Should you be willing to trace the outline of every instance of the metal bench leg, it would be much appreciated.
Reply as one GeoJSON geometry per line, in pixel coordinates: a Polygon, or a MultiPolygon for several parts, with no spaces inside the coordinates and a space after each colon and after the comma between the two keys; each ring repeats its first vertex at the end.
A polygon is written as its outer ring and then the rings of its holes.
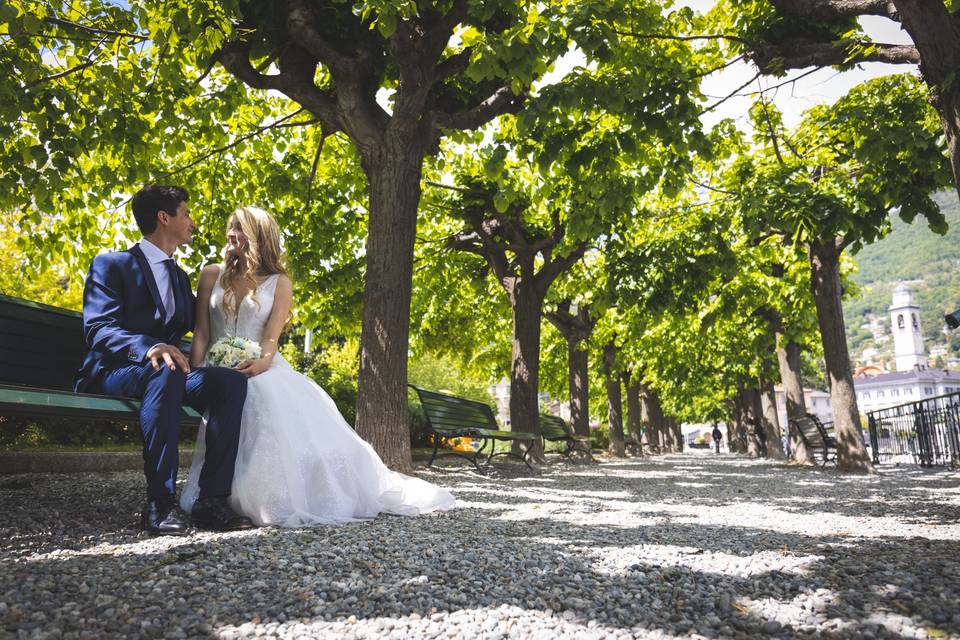
{"type": "Polygon", "coordinates": [[[523,461],[530,470],[533,471],[533,467],[529,464],[528,458],[532,449],[532,443],[524,452],[522,459],[523,461]]]}
{"type": "MultiPolygon", "coordinates": [[[[478,472],[482,470],[477,460],[481,455],[488,442],[492,442],[485,438],[483,438],[480,446],[475,453],[471,461],[472,461],[475,467],[478,472]]],[[[491,449],[492,452],[492,446],[491,449]]]]}
{"type": "Polygon", "coordinates": [[[525,450],[522,456],[516,454],[511,451],[505,451],[497,453],[492,453],[488,457],[485,466],[488,467],[490,466],[494,457],[499,456],[506,456],[515,458],[521,460],[532,472],[534,469],[530,464],[527,459],[533,446],[531,446],[525,450]]]}
{"type": "Polygon", "coordinates": [[[437,456],[440,442],[440,437],[437,433],[433,435],[434,445],[433,452],[431,457],[428,463],[427,468],[431,467],[437,456]]]}

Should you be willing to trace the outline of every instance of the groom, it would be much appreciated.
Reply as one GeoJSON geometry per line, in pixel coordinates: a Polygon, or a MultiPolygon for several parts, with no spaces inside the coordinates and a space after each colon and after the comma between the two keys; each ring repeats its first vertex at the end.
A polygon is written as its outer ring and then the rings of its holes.
{"type": "Polygon", "coordinates": [[[99,255],[93,261],[84,284],[83,321],[84,339],[89,351],[74,381],[75,391],[130,397],[141,399],[140,418],[147,497],[141,526],[153,535],[182,535],[188,532],[188,518],[178,505],[175,495],[176,477],[179,464],[178,445],[182,405],[186,404],[201,412],[208,412],[206,427],[206,453],[200,477],[200,494],[191,514],[197,527],[222,531],[249,528],[252,521],[234,512],[228,505],[238,445],[241,413],[247,390],[245,376],[227,368],[191,368],[178,346],[185,333],[193,329],[195,299],[186,273],[171,258],[177,246],[190,243],[196,227],[189,215],[187,190],[176,186],[147,186],[137,192],[132,201],[133,213],[143,238],[129,250],[99,255]]]}

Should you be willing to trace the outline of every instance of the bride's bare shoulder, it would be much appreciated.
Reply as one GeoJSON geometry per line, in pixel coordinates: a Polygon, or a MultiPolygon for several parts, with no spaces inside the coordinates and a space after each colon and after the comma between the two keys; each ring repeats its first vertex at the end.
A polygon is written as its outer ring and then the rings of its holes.
{"type": "Polygon", "coordinates": [[[210,264],[203,267],[200,274],[198,285],[198,289],[212,288],[220,273],[220,265],[216,264],[210,264]]]}

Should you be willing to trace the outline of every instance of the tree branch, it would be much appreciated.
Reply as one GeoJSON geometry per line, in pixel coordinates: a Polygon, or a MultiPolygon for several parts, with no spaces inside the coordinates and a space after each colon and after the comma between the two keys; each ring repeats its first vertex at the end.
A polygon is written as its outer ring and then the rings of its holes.
{"type": "Polygon", "coordinates": [[[583,257],[589,245],[587,242],[582,242],[575,247],[570,253],[561,258],[547,262],[536,275],[537,284],[544,295],[556,278],[570,268],[583,257]]]}
{"type": "Polygon", "coordinates": [[[760,71],[746,82],[739,86],[732,92],[710,105],[704,108],[698,115],[702,115],[716,108],[731,98],[735,96],[742,90],[762,75],[762,71],[760,71]]]}
{"type": "MultiPolygon", "coordinates": [[[[182,172],[200,163],[213,156],[233,148],[241,144],[248,139],[258,136],[269,130],[286,126],[295,126],[292,124],[284,124],[292,118],[305,110],[301,108],[294,112],[283,117],[269,124],[259,126],[254,130],[239,137],[231,143],[212,150],[202,155],[185,165],[171,171],[161,174],[158,178],[165,178],[182,172]]],[[[296,124],[296,126],[302,126],[317,123],[316,119],[311,121],[302,121],[296,124]]]]}
{"type": "Polygon", "coordinates": [[[88,60],[88,61],[58,73],[45,77],[23,86],[20,90],[26,90],[45,83],[61,78],[90,67],[95,63],[95,60],[88,60]]]}
{"type": "Polygon", "coordinates": [[[696,73],[693,77],[698,78],[705,77],[713,73],[724,69],[746,58],[746,54],[741,54],[720,65],[704,71],[696,73]]]}
{"type": "Polygon", "coordinates": [[[439,188],[456,191],[461,193],[474,194],[487,194],[487,192],[483,190],[460,187],[453,185],[448,185],[446,184],[427,180],[425,184],[439,188]]]}
{"type": "Polygon", "coordinates": [[[503,247],[493,240],[491,232],[495,232],[499,223],[494,220],[487,220],[475,227],[474,232],[464,232],[453,237],[448,243],[449,248],[470,252],[484,257],[492,269],[499,282],[505,286],[506,280],[516,274],[511,273],[510,264],[503,247]]]}
{"type": "Polygon", "coordinates": [[[462,72],[468,67],[473,48],[467,48],[445,59],[438,64],[435,71],[435,81],[441,81],[447,78],[462,72]]]}
{"type": "Polygon", "coordinates": [[[215,57],[225,69],[250,87],[262,90],[280,90],[281,84],[281,78],[280,74],[268,75],[262,74],[253,67],[249,59],[251,43],[239,40],[229,42],[217,53],[215,57]]]}
{"type": "Polygon", "coordinates": [[[755,44],[735,34],[704,34],[684,36],[685,35],[657,33],[640,33],[615,29],[614,32],[622,36],[633,37],[639,39],[661,39],[679,41],[723,40],[728,40],[751,46],[755,44]]]}
{"type": "Polygon", "coordinates": [[[64,28],[72,28],[100,36],[114,36],[120,38],[127,38],[139,42],[143,42],[149,40],[149,36],[139,34],[123,32],[86,25],[65,19],[52,17],[43,18],[43,22],[64,28]]]}
{"type": "Polygon", "coordinates": [[[452,114],[446,112],[436,111],[431,112],[435,123],[440,127],[452,129],[475,129],[500,115],[519,111],[526,96],[515,96],[509,86],[503,86],[495,91],[492,95],[478,105],[468,110],[452,114]]]}
{"type": "Polygon", "coordinates": [[[818,21],[828,22],[857,17],[864,15],[876,15],[898,20],[898,12],[892,1],[888,0],[770,0],[780,14],[790,14],[818,21]]]}
{"type": "Polygon", "coordinates": [[[455,0],[449,11],[428,30],[427,39],[429,55],[433,59],[437,59],[443,52],[455,28],[467,18],[469,4],[468,0],[455,0]]]}
{"type": "Polygon", "coordinates": [[[249,58],[251,42],[237,40],[228,43],[216,54],[216,58],[227,71],[249,86],[258,89],[280,91],[307,109],[322,122],[324,131],[328,134],[344,130],[333,98],[313,84],[312,76],[305,75],[310,71],[298,66],[299,76],[295,76],[296,71],[281,70],[279,74],[265,75],[256,70],[252,65],[249,58]]]}
{"type": "Polygon", "coordinates": [[[295,42],[309,52],[320,62],[330,68],[331,72],[337,75],[350,72],[351,60],[332,47],[313,26],[313,15],[304,0],[289,0],[286,21],[286,26],[290,35],[295,42]]]}
{"type": "Polygon", "coordinates": [[[486,251],[478,233],[474,231],[472,232],[462,232],[454,234],[445,238],[446,246],[450,249],[472,253],[486,258],[486,251]]]}
{"type": "Polygon", "coordinates": [[[327,135],[329,135],[321,129],[320,141],[317,146],[308,182],[306,204],[305,209],[309,210],[312,197],[312,188],[317,171],[319,162],[327,135]]]}
{"type": "Polygon", "coordinates": [[[691,182],[696,185],[714,192],[726,194],[731,195],[735,195],[735,193],[731,191],[717,187],[712,186],[708,184],[703,183],[695,179],[690,178],[691,182]]]}
{"type": "Polygon", "coordinates": [[[916,46],[865,42],[818,42],[807,40],[789,40],[778,44],[759,47],[750,56],[759,69],[766,74],[781,69],[834,66],[864,62],[882,62],[894,64],[920,64],[920,56],[916,46]],[[863,52],[851,53],[850,49],[851,45],[859,45],[866,48],[863,52]]]}

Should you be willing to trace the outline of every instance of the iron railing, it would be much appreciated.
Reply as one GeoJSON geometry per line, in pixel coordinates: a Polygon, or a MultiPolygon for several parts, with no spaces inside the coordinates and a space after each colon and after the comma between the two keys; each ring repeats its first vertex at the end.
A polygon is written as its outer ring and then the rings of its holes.
{"type": "Polygon", "coordinates": [[[960,464],[960,393],[951,393],[891,407],[868,412],[869,443],[874,463],[879,465],[882,461],[912,463],[927,466],[960,464]]]}

